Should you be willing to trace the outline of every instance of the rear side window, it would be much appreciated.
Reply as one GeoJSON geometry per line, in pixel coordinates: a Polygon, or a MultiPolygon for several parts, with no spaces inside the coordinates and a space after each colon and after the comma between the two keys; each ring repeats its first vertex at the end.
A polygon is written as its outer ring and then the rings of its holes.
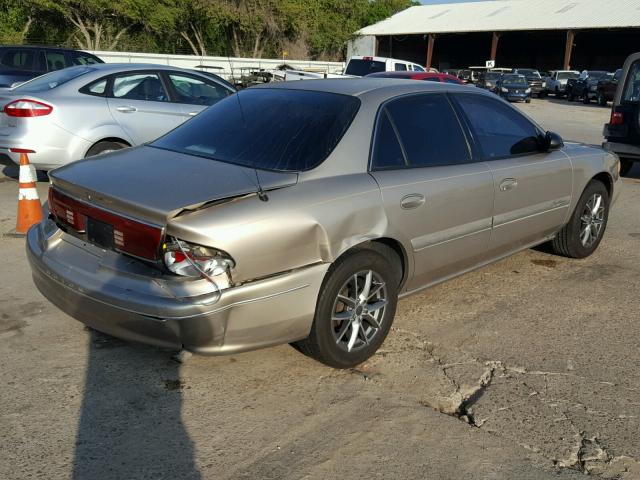
{"type": "MultiPolygon", "coordinates": [[[[437,94],[426,94],[403,97],[390,102],[384,107],[384,111],[399,135],[399,140],[406,156],[405,164],[410,167],[426,167],[461,164],[470,161],[470,154],[464,134],[454,111],[445,95],[437,94]]],[[[399,163],[390,157],[383,158],[377,152],[374,156],[374,168],[389,168],[392,163],[399,163]]],[[[382,116],[379,124],[381,141],[387,137],[390,133],[383,134],[387,128],[382,116]]],[[[396,147],[376,144],[375,148],[382,152],[394,152],[396,147]]]]}
{"type": "Polygon", "coordinates": [[[406,160],[401,148],[399,141],[386,109],[381,112],[379,119],[375,139],[375,145],[372,165],[374,169],[379,170],[400,168],[406,166],[406,160]]]}
{"type": "Polygon", "coordinates": [[[353,59],[349,61],[349,62],[345,71],[345,75],[361,76],[365,76],[372,73],[382,72],[386,71],[386,66],[385,62],[379,61],[370,60],[362,59],[353,59]]]}
{"type": "Polygon", "coordinates": [[[50,72],[60,70],[66,68],[65,60],[65,56],[63,52],[55,51],[44,51],[47,70],[50,72]]]}
{"type": "Polygon", "coordinates": [[[73,65],[92,65],[102,63],[97,57],[81,52],[72,52],[70,53],[73,65]]]}
{"type": "Polygon", "coordinates": [[[407,64],[395,63],[394,68],[395,71],[406,71],[407,69],[407,64]]]}
{"type": "Polygon", "coordinates": [[[165,102],[170,100],[159,77],[156,73],[137,73],[131,74],[116,76],[113,82],[113,97],[118,98],[131,100],[154,101],[165,102]]]}
{"type": "Polygon", "coordinates": [[[495,159],[518,155],[538,153],[538,136],[540,132],[529,120],[513,108],[501,101],[484,95],[470,94],[456,94],[455,97],[470,123],[474,136],[479,144],[486,159],[495,159]]]}
{"type": "Polygon", "coordinates": [[[108,82],[106,78],[97,81],[85,86],[79,90],[82,93],[97,96],[104,96],[106,93],[106,89],[108,82]]]}
{"type": "Polygon", "coordinates": [[[622,101],[625,102],[637,103],[640,99],[640,60],[633,63],[629,69],[626,80],[626,83],[624,89],[622,101]]]}
{"type": "Polygon", "coordinates": [[[34,58],[34,51],[25,49],[14,49],[10,50],[6,50],[0,57],[0,63],[4,66],[15,69],[22,70],[30,70],[33,68],[34,58]]]}

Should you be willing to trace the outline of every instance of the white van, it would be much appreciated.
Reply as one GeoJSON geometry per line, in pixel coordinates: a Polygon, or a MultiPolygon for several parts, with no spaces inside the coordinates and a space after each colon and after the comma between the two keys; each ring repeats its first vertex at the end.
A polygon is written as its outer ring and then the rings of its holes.
{"type": "MultiPolygon", "coordinates": [[[[417,64],[403,60],[384,57],[370,56],[354,56],[350,58],[345,70],[343,74],[353,76],[362,77],[372,73],[392,71],[404,71],[427,72],[425,68],[417,64]]],[[[434,69],[429,69],[429,71],[438,72],[434,69]]]]}

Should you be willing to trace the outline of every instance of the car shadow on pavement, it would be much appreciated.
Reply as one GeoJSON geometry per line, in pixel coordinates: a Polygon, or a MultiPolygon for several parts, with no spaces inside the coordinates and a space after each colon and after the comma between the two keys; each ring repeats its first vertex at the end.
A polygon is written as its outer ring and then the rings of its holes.
{"type": "Polygon", "coordinates": [[[73,480],[101,479],[200,479],[201,475],[195,463],[195,449],[181,418],[183,385],[179,373],[180,364],[171,359],[168,351],[140,345],[130,345],[118,339],[90,330],[90,342],[84,392],[75,445],[73,480]]]}

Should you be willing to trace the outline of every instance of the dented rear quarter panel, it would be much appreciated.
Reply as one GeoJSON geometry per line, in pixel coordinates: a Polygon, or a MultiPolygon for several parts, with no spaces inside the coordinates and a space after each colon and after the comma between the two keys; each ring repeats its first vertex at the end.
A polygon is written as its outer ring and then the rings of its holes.
{"type": "Polygon", "coordinates": [[[303,181],[293,186],[269,192],[269,200],[265,202],[252,195],[174,218],[167,226],[167,234],[222,250],[230,254],[237,263],[232,276],[239,283],[319,263],[331,263],[343,253],[355,245],[374,239],[389,236],[396,238],[395,232],[391,232],[381,200],[379,189],[374,179],[367,173],[356,174],[303,181]]]}

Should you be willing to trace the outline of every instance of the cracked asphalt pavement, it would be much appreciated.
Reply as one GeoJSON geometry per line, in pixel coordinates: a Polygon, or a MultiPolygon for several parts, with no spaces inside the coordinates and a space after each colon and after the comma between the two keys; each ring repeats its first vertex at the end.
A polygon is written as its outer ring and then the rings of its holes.
{"type": "MultiPolygon", "coordinates": [[[[640,313],[640,170],[638,166],[624,182],[620,199],[613,209],[604,241],[593,257],[579,261],[553,256],[541,248],[527,251],[400,301],[393,329],[377,355],[354,370],[340,371],[329,369],[284,346],[228,357],[184,357],[181,364],[172,359],[172,352],[125,342],[87,330],[49,304],[33,287],[21,239],[0,237],[3,264],[0,273],[0,479],[319,479],[323,478],[560,479],[584,478],[640,479],[640,313]]],[[[526,112],[567,139],[597,144],[609,110],[594,106],[572,105],[551,99],[520,106],[526,112]]],[[[14,226],[17,191],[13,167],[0,167],[0,230],[5,233],[14,226]]],[[[40,198],[45,199],[46,182],[39,183],[40,198]]]]}

